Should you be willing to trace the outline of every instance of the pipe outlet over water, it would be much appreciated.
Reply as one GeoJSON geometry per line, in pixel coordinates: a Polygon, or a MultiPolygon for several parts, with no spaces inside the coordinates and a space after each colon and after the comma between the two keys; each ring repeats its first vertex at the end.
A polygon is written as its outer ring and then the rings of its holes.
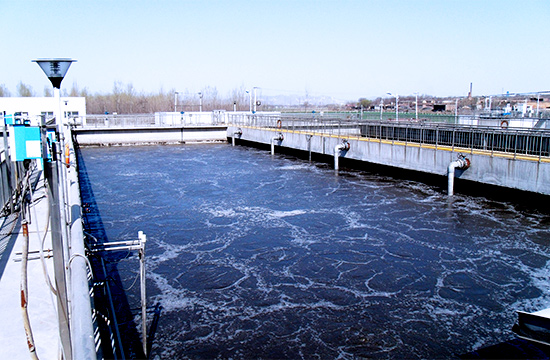
{"type": "Polygon", "coordinates": [[[470,166],[470,160],[462,155],[459,155],[458,159],[454,161],[451,162],[448,166],[448,194],[449,196],[453,196],[454,192],[454,185],[455,169],[465,170],[469,168],[470,166]]]}
{"type": "Polygon", "coordinates": [[[275,151],[275,142],[277,141],[280,146],[280,141],[281,143],[284,139],[284,137],[282,133],[278,133],[276,136],[271,139],[271,154],[274,155],[275,151]]]}
{"type": "Polygon", "coordinates": [[[350,148],[350,144],[347,140],[343,140],[341,144],[336,145],[334,149],[334,166],[335,170],[339,170],[339,157],[343,151],[348,151],[350,148]]]}
{"type": "Polygon", "coordinates": [[[243,129],[239,128],[233,133],[232,140],[232,146],[235,146],[235,138],[238,137],[240,138],[242,134],[242,130],[243,129]]]}

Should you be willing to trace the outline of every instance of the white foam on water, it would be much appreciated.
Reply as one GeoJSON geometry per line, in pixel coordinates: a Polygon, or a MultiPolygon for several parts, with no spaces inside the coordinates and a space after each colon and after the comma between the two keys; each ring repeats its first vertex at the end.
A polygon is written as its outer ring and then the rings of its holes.
{"type": "Polygon", "coordinates": [[[273,218],[282,218],[295,216],[302,215],[308,213],[308,211],[304,210],[292,210],[288,211],[273,211],[267,215],[273,218]]]}
{"type": "MultiPolygon", "coordinates": [[[[138,162],[126,161],[122,177],[127,184],[129,175],[147,182],[156,177],[163,181],[162,198],[175,201],[155,202],[155,187],[151,187],[152,195],[135,197],[136,192],[128,185],[131,196],[122,196],[107,185],[97,185],[102,212],[108,202],[114,210],[103,214],[106,228],[132,234],[152,224],[148,234],[148,278],[152,283],[151,302],[160,301],[168,318],[177,318],[182,324],[159,323],[159,337],[163,342],[162,356],[176,358],[205,345],[229,351],[217,357],[267,357],[262,350],[267,338],[292,351],[286,357],[307,358],[315,354],[322,358],[385,357],[399,358],[408,355],[419,358],[448,357],[471,350],[473,346],[496,343],[507,339],[515,317],[514,310],[550,308],[550,296],[546,295],[550,282],[548,249],[549,225],[547,216],[519,211],[511,204],[470,197],[457,194],[452,201],[432,187],[410,181],[400,182],[364,173],[351,172],[336,177],[332,169],[266,155],[265,151],[207,147],[206,153],[180,151],[172,162],[186,164],[185,172],[155,167],[138,171],[133,168],[138,162]],[[126,205],[136,212],[122,220],[116,217],[126,205]]],[[[99,156],[93,159],[102,164],[107,160],[99,156]]]]}

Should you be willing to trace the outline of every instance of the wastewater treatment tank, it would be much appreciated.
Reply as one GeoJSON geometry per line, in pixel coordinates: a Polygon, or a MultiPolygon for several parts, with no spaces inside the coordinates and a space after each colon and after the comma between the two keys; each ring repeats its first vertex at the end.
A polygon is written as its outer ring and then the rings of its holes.
{"type": "MultiPolygon", "coordinates": [[[[101,226],[110,241],[132,239],[139,230],[147,234],[147,285],[148,303],[162,306],[151,350],[150,358],[349,358],[374,357],[405,358],[448,358],[515,338],[511,330],[516,318],[516,310],[531,311],[548,307],[550,216],[509,203],[457,194],[450,200],[442,190],[418,182],[398,180],[362,171],[341,169],[337,176],[330,166],[281,155],[270,156],[269,151],[225,145],[194,145],[105,148],[83,148],[82,153],[101,226]]],[[[139,308],[139,287],[130,288],[138,272],[134,263],[119,262],[118,269],[131,308],[139,308]]]]}

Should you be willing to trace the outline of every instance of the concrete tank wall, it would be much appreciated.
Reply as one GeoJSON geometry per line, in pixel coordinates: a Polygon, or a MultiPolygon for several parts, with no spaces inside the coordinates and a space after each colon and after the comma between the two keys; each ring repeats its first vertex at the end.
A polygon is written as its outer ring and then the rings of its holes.
{"type": "MultiPolygon", "coordinates": [[[[397,142],[353,136],[349,136],[345,139],[350,143],[350,151],[342,152],[340,157],[445,176],[447,176],[448,165],[461,154],[470,160],[471,166],[466,170],[456,170],[455,176],[460,178],[477,182],[550,195],[550,159],[519,155],[500,153],[480,150],[462,149],[425,144],[397,142]]],[[[332,135],[287,130],[229,126],[227,130],[227,137],[231,138],[238,129],[242,130],[242,135],[235,135],[237,139],[266,144],[271,144],[271,139],[278,134],[283,133],[284,141],[276,141],[274,145],[326,155],[333,155],[335,146],[342,143],[342,138],[332,135]]]]}
{"type": "Polygon", "coordinates": [[[197,126],[193,127],[187,126],[179,126],[167,127],[122,128],[78,128],[73,130],[77,135],[77,140],[80,145],[126,145],[137,144],[160,143],[178,143],[208,141],[222,141],[226,139],[226,126],[197,126]]]}

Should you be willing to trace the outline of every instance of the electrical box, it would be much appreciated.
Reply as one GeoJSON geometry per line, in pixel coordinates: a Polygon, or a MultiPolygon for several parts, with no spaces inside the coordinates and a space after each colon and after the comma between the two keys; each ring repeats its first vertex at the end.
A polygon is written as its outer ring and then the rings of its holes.
{"type": "Polygon", "coordinates": [[[41,131],[40,127],[14,124],[10,128],[10,148],[12,161],[22,161],[28,159],[42,159],[42,154],[41,131]]]}

